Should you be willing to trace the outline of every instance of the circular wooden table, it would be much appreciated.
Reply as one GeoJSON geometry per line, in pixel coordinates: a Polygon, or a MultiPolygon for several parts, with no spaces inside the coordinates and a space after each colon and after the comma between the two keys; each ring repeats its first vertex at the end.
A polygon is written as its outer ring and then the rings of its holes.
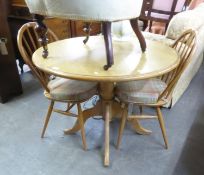
{"type": "MultiPolygon", "coordinates": [[[[66,78],[88,81],[95,81],[99,82],[99,92],[100,100],[93,108],[84,110],[83,114],[85,122],[88,118],[95,116],[103,116],[105,120],[105,142],[104,165],[109,166],[109,121],[112,120],[112,117],[120,115],[121,111],[120,104],[114,100],[114,88],[115,82],[138,80],[145,79],[162,75],[174,69],[179,63],[180,59],[176,51],[168,46],[164,44],[154,41],[146,41],[147,45],[147,50],[142,54],[139,43],[136,37],[129,38],[125,41],[121,41],[113,38],[113,43],[114,65],[106,71],[102,68],[106,61],[106,55],[103,37],[101,36],[91,36],[87,44],[83,44],[84,37],[72,38],[54,42],[48,45],[49,53],[47,58],[42,57],[43,48],[39,48],[33,55],[33,63],[40,69],[54,75],[66,78]]],[[[139,124],[137,120],[134,120],[133,124],[136,131],[141,134],[149,134],[151,131],[145,129],[139,124]]],[[[77,120],[74,126],[71,130],[65,130],[65,135],[76,132],[81,129],[77,120]]]]}

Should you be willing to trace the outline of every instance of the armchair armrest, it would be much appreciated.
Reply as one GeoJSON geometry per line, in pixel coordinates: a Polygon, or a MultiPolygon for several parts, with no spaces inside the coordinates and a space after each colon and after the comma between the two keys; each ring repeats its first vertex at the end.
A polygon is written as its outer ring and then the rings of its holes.
{"type": "Polygon", "coordinates": [[[204,24],[204,20],[203,22],[204,16],[204,12],[203,14],[204,8],[204,3],[202,3],[196,8],[192,10],[182,11],[184,12],[179,13],[172,18],[170,22],[165,36],[168,38],[176,40],[175,39],[177,38],[185,31],[189,29],[194,29],[192,30],[198,31],[204,24]]]}

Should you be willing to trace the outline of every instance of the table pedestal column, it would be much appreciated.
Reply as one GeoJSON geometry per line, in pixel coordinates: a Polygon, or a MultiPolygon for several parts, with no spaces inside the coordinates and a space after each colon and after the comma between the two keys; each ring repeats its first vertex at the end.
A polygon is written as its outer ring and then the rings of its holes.
{"type": "Polygon", "coordinates": [[[108,82],[102,82],[104,83],[100,83],[100,94],[102,101],[102,108],[104,112],[103,116],[105,121],[105,140],[104,157],[104,166],[109,166],[109,133],[109,123],[112,118],[112,103],[114,99],[114,83],[108,82]]]}

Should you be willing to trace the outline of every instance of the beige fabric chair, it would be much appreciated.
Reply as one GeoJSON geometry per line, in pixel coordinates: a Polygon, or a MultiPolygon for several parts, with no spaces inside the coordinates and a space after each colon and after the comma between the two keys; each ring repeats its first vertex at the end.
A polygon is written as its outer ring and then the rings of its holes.
{"type": "Polygon", "coordinates": [[[147,80],[143,80],[127,82],[118,83],[116,87],[116,95],[123,104],[123,108],[124,107],[118,136],[117,147],[119,147],[121,140],[126,120],[126,118],[131,119],[147,119],[158,118],[159,122],[162,132],[166,148],[168,148],[168,144],[165,127],[160,107],[168,102],[171,97],[172,92],[178,80],[188,64],[191,58],[191,56],[194,50],[195,44],[195,32],[191,30],[188,30],[181,35],[175,42],[172,47],[177,50],[180,56],[180,62],[177,68],[161,77],[153,78],[147,80]],[[128,105],[131,103],[136,104],[140,107],[141,115],[135,115],[127,116],[128,111],[128,105]],[[142,114],[142,106],[147,106],[156,108],[157,116],[150,116],[142,114]]]}
{"type": "MultiPolygon", "coordinates": [[[[33,64],[32,59],[32,55],[35,50],[40,47],[38,40],[39,38],[35,30],[36,24],[37,23],[31,22],[23,25],[20,29],[18,33],[18,39],[17,37],[18,47],[20,52],[25,62],[29,66],[33,73],[38,79],[45,90],[44,93],[45,97],[49,99],[50,103],[47,114],[42,132],[41,137],[44,137],[45,131],[47,127],[52,111],[58,112],[69,116],[73,116],[78,117],[80,122],[81,128],[81,133],[83,144],[83,148],[86,149],[86,143],[84,126],[81,105],[81,103],[87,100],[97,93],[97,83],[81,81],[72,80],[56,77],[49,80],[52,76],[51,76],[44,72],[40,70],[33,64]],[[54,110],[53,107],[56,101],[68,103],[68,107],[66,111],[54,110]],[[73,114],[68,111],[77,103],[78,114],[73,114]]],[[[48,36],[50,42],[57,40],[57,38],[52,31],[48,30],[47,36],[48,36]]]]}
{"type": "MultiPolygon", "coordinates": [[[[105,70],[109,69],[114,63],[113,57],[113,53],[111,33],[111,23],[117,21],[126,20],[130,20],[132,27],[140,42],[141,47],[142,51],[145,51],[146,45],[144,38],[141,33],[138,27],[137,17],[139,17],[143,0],[127,0],[123,1],[113,0],[105,0],[101,1],[91,0],[62,0],[58,1],[54,0],[25,0],[29,9],[31,13],[36,14],[35,16],[40,26],[45,29],[42,23],[43,18],[39,15],[48,16],[52,16],[56,17],[69,19],[73,20],[92,21],[98,21],[102,23],[103,32],[105,44],[107,60],[107,64],[104,67],[105,70]]],[[[45,45],[43,54],[44,58],[48,56],[48,51],[46,45],[46,40],[44,40],[42,45],[45,45]]],[[[84,41],[85,44],[88,40],[88,36],[84,41]]],[[[41,32],[47,32],[42,30],[41,30],[41,32]]],[[[88,30],[87,34],[90,32],[88,30]]],[[[87,28],[90,29],[90,27],[87,28]]]]}

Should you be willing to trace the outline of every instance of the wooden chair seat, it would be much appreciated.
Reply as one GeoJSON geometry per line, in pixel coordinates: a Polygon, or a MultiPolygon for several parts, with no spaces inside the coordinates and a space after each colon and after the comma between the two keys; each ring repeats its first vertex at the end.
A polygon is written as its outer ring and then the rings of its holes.
{"type": "Polygon", "coordinates": [[[97,94],[97,83],[93,82],[80,81],[76,80],[66,79],[57,77],[56,79],[52,80],[48,83],[48,87],[50,91],[50,97],[56,100],[63,101],[83,101],[88,99],[97,94]]]}
{"type": "Polygon", "coordinates": [[[153,78],[152,79],[135,81],[127,82],[122,82],[117,84],[116,90],[116,94],[119,99],[124,102],[129,103],[147,104],[156,103],[158,99],[160,94],[164,91],[167,86],[166,83],[159,79],[153,78]]]}

